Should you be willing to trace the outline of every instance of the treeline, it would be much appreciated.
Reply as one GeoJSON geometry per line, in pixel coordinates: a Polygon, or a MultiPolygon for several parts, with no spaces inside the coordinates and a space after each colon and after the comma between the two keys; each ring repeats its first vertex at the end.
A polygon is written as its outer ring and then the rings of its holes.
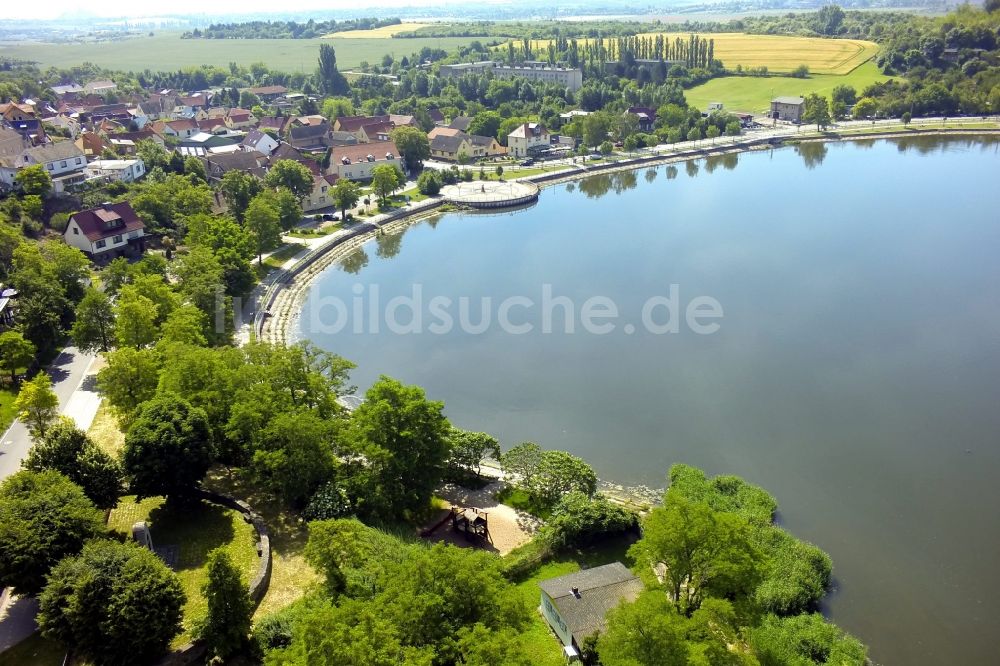
{"type": "Polygon", "coordinates": [[[331,33],[358,30],[374,29],[403,23],[400,18],[380,18],[370,17],[353,19],[318,21],[312,19],[303,23],[292,21],[255,21],[240,23],[228,23],[212,24],[204,29],[197,28],[182,34],[182,39],[311,39],[331,33]]]}

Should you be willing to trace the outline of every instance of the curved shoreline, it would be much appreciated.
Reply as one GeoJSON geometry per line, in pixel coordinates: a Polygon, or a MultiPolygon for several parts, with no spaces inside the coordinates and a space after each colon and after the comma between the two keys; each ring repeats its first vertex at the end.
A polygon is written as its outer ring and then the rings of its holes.
{"type": "MultiPolygon", "coordinates": [[[[316,248],[276,279],[264,294],[260,310],[269,314],[254,322],[254,331],[258,339],[275,344],[294,344],[297,340],[296,330],[301,306],[313,281],[331,264],[347,256],[380,235],[403,229],[440,213],[437,209],[448,203],[441,197],[415,210],[407,211],[383,222],[372,222],[362,226],[352,235],[316,248]]],[[[924,136],[967,137],[1000,137],[1000,128],[984,128],[937,127],[905,129],[894,131],[872,131],[846,135],[830,133],[757,138],[739,142],[688,149],[668,154],[655,154],[587,167],[578,166],[523,179],[541,188],[579,180],[598,174],[636,170],[640,168],[672,164],[710,157],[764,150],[800,143],[822,143],[880,139],[893,139],[924,136]]]]}

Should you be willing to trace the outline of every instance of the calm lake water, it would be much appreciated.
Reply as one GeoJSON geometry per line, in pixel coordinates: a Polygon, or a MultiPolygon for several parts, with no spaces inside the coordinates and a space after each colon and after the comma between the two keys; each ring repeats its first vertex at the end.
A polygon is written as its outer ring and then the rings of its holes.
{"type": "MultiPolygon", "coordinates": [[[[353,380],[364,390],[381,372],[424,387],[458,426],[495,433],[507,447],[525,439],[583,456],[609,481],[660,486],[674,461],[741,476],[772,491],[781,505],[780,522],[833,555],[837,587],[824,610],[871,646],[872,658],[887,664],[995,664],[1000,595],[1000,216],[1000,141],[907,140],[789,148],[608,176],[546,189],[535,207],[501,215],[449,214],[369,244],[343,266],[330,267],[315,284],[300,321],[301,335],[358,363],[353,380]],[[353,332],[355,321],[333,334],[339,314],[331,299],[341,299],[351,315],[356,300],[370,310],[371,287],[377,284],[383,306],[394,296],[411,295],[414,283],[421,286],[423,334],[353,332]],[[681,312],[698,295],[716,299],[724,314],[714,335],[698,335],[682,320],[677,333],[655,334],[640,324],[648,298],[669,296],[675,284],[681,312]],[[480,296],[492,296],[493,323],[481,334],[462,332],[454,304],[455,331],[431,334],[428,302],[435,296],[472,297],[469,320],[479,322],[480,296]],[[620,314],[611,333],[600,335],[581,331],[582,302],[596,294],[612,299],[620,314]],[[575,302],[576,332],[565,334],[564,309],[554,308],[554,333],[540,332],[542,290],[575,302]],[[505,333],[496,322],[501,299],[526,296],[506,311],[514,324],[535,323],[530,334],[505,333]]],[[[653,309],[655,322],[665,323],[668,308],[653,309]]]]}

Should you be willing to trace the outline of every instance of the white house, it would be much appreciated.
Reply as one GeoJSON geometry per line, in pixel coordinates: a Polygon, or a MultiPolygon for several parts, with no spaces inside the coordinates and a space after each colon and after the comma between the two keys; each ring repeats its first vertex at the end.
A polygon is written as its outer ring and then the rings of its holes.
{"type": "Polygon", "coordinates": [[[356,181],[369,180],[375,167],[386,164],[397,165],[402,171],[403,167],[399,152],[394,142],[389,141],[345,146],[337,146],[332,148],[331,161],[328,173],[356,181]]]}
{"type": "Polygon", "coordinates": [[[332,196],[332,192],[333,186],[338,179],[336,175],[328,175],[323,177],[315,176],[313,190],[301,203],[303,212],[311,212],[335,206],[332,196]]]}
{"type": "Polygon", "coordinates": [[[64,233],[64,239],[66,243],[81,250],[93,259],[100,260],[109,260],[120,256],[140,254],[145,250],[144,224],[132,208],[128,202],[103,204],[99,207],[78,212],[70,218],[64,233]]]}
{"type": "Polygon", "coordinates": [[[277,140],[268,134],[257,129],[251,129],[244,138],[242,142],[242,148],[246,151],[256,151],[266,156],[270,156],[280,143],[277,140]]]}
{"type": "Polygon", "coordinates": [[[508,151],[515,157],[523,157],[539,149],[550,145],[550,136],[545,126],[540,123],[531,122],[522,124],[508,134],[508,151]]]}
{"type": "Polygon", "coordinates": [[[91,162],[84,168],[84,174],[88,180],[102,178],[110,181],[133,182],[145,175],[144,162],[140,159],[105,160],[100,159],[91,162]]]}
{"type": "MultiPolygon", "coordinates": [[[[83,151],[72,141],[67,140],[34,147],[29,147],[18,153],[4,155],[0,156],[0,185],[10,188],[14,186],[14,177],[19,169],[38,164],[43,165],[51,177],[55,180],[61,176],[81,171],[86,163],[83,151]]],[[[57,184],[56,191],[61,191],[57,184]]]]}

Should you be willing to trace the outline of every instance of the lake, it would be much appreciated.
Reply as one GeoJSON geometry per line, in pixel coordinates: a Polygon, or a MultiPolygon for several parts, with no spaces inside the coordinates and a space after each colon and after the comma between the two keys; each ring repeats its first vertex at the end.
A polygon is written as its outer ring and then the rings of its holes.
{"type": "Polygon", "coordinates": [[[661,487],[672,462],[689,462],[713,474],[734,473],[768,489],[779,500],[781,524],[832,554],[836,586],[824,611],[870,646],[873,659],[886,664],[996,663],[996,626],[1000,610],[1000,359],[1000,141],[909,139],[898,141],[806,145],[604,176],[545,189],[534,207],[504,214],[450,213],[373,241],[340,266],[331,266],[314,284],[298,324],[304,337],[359,364],[352,377],[363,390],[382,373],[423,386],[429,397],[445,401],[447,415],[460,427],[494,433],[506,447],[527,440],[583,456],[606,481],[661,487]],[[420,306],[393,297],[413,298],[416,284],[420,306]]]}

